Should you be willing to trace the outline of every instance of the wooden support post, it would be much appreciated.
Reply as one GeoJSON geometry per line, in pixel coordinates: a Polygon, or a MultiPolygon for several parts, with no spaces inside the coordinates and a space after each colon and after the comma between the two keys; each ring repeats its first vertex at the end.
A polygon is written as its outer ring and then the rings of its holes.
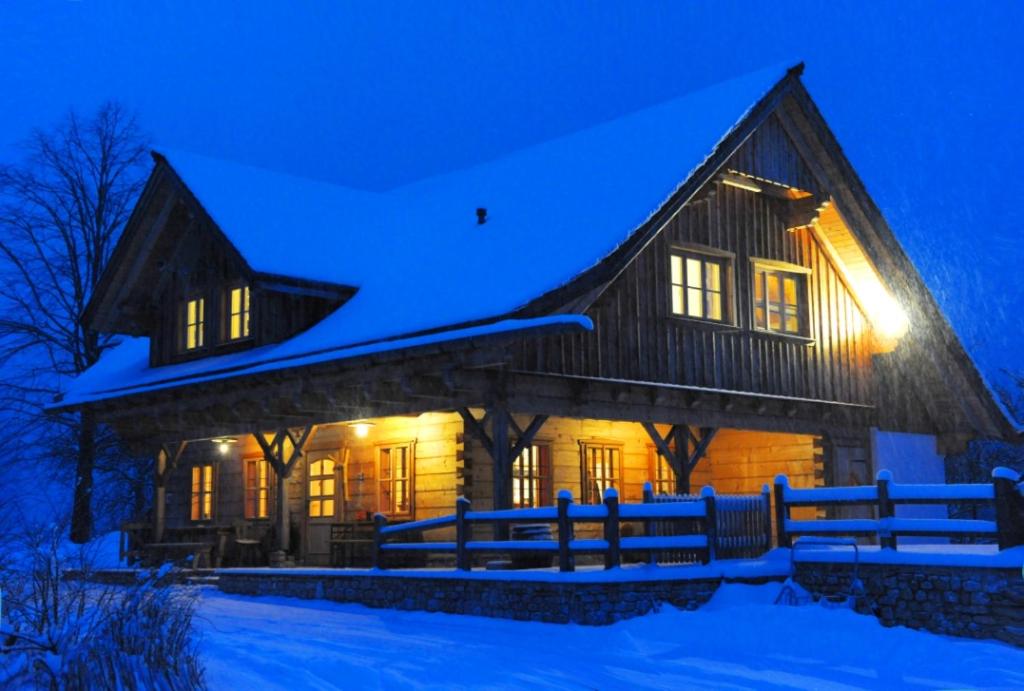
{"type": "Polygon", "coordinates": [[[670,434],[674,441],[675,451],[679,460],[677,463],[680,469],[676,474],[676,493],[682,495],[686,495],[690,493],[691,487],[690,477],[691,479],[692,468],[689,462],[689,448],[688,444],[689,432],[688,427],[681,425],[674,425],[670,434]]]}
{"type": "Polygon", "coordinates": [[[701,497],[705,507],[705,533],[707,537],[707,548],[703,562],[706,564],[716,559],[718,534],[717,525],[717,516],[715,494],[714,489],[710,486],[706,486],[702,488],[701,497]]]}
{"type": "Polygon", "coordinates": [[[382,547],[385,541],[385,536],[382,531],[387,525],[387,519],[382,513],[377,513],[374,517],[373,565],[375,569],[384,569],[383,551],[382,547]]]}
{"type": "Polygon", "coordinates": [[[570,549],[570,543],[573,538],[573,524],[569,517],[569,508],[572,503],[572,495],[570,491],[563,489],[558,492],[557,501],[557,520],[559,551],[559,568],[561,572],[569,572],[574,571],[574,559],[570,549]]]}
{"type": "Polygon", "coordinates": [[[772,522],[771,501],[771,488],[766,482],[762,487],[763,521],[764,548],[766,552],[772,550],[772,533],[771,526],[772,522]]]}
{"type": "Polygon", "coordinates": [[[608,569],[620,566],[621,562],[620,537],[620,523],[618,493],[615,488],[606,488],[604,495],[603,502],[607,512],[604,524],[604,538],[608,545],[605,555],[605,568],[608,569]]]}
{"type": "Polygon", "coordinates": [[[895,517],[895,507],[890,497],[890,484],[892,480],[891,472],[884,469],[878,472],[876,479],[878,499],[879,538],[880,546],[885,549],[897,549],[897,538],[886,529],[882,527],[881,521],[895,517]]]}
{"type": "MultiPolygon", "coordinates": [[[[493,444],[492,456],[493,500],[493,506],[495,510],[511,509],[511,472],[512,460],[510,456],[509,433],[509,414],[504,407],[496,407],[491,413],[491,437],[493,444]]],[[[509,527],[507,523],[494,523],[493,535],[495,540],[507,540],[509,535],[509,527]]]]}
{"type": "Polygon", "coordinates": [[[295,466],[302,456],[304,448],[312,436],[315,429],[313,425],[304,426],[298,436],[294,435],[291,430],[284,428],[278,430],[271,441],[267,440],[261,431],[254,431],[253,435],[264,454],[265,459],[273,469],[277,477],[276,527],[277,535],[276,549],[283,553],[287,553],[291,547],[290,542],[290,519],[288,503],[288,481],[295,466]],[[291,451],[286,453],[285,441],[291,442],[291,451]]]}
{"type": "Polygon", "coordinates": [[[276,510],[277,549],[286,554],[290,548],[290,513],[288,503],[288,493],[290,472],[281,470],[277,474],[277,489],[276,510]]]}
{"type": "Polygon", "coordinates": [[[998,548],[1002,550],[1024,544],[1024,500],[1018,487],[1022,477],[1011,469],[1003,467],[996,467],[992,472],[996,517],[998,548]]]}
{"type": "Polygon", "coordinates": [[[168,478],[180,461],[188,442],[180,442],[173,448],[163,443],[157,453],[155,466],[154,489],[153,531],[152,542],[158,543],[162,542],[165,530],[166,518],[166,486],[168,478]]]}
{"type": "Polygon", "coordinates": [[[785,524],[788,517],[788,511],[785,502],[785,490],[788,486],[788,478],[784,475],[779,475],[775,477],[774,486],[774,494],[777,546],[780,547],[792,548],[792,543],[791,538],[786,531],[785,524]]]}
{"type": "Polygon", "coordinates": [[[465,516],[470,507],[470,501],[464,497],[459,497],[456,501],[456,569],[466,571],[471,570],[471,561],[469,553],[467,549],[467,543],[471,538],[471,526],[466,520],[465,516]]]}
{"type": "MultiPolygon", "coordinates": [[[[654,498],[653,485],[649,482],[645,482],[643,488],[643,502],[646,504],[654,504],[654,498]]],[[[645,519],[643,524],[644,526],[644,535],[647,537],[655,537],[656,529],[656,524],[654,520],[650,519],[645,519]]],[[[652,548],[648,553],[648,562],[653,565],[657,563],[657,550],[652,548]]]]}

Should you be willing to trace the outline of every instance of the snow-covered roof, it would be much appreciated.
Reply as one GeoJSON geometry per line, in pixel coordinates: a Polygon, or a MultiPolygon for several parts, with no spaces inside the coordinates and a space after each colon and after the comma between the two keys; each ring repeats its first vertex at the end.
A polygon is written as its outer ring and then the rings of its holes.
{"type": "Polygon", "coordinates": [[[254,271],[357,287],[355,296],[315,326],[285,342],[246,352],[149,369],[147,339],[132,338],[104,355],[95,366],[69,385],[62,406],[112,397],[155,380],[189,383],[222,371],[226,377],[268,361],[294,367],[295,359],[314,352],[342,353],[352,346],[501,317],[566,283],[603,259],[641,227],[714,151],[753,106],[787,74],[787,66],[779,65],[719,84],[597,126],[512,153],[506,157],[377,194],[180,152],[163,151],[168,163],[254,271]],[[487,223],[478,225],[476,208],[487,208],[487,223]]]}

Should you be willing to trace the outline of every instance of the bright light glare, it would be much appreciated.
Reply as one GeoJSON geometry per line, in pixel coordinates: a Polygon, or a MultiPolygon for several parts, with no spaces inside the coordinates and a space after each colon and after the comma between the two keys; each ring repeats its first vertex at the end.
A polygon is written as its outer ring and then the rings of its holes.
{"type": "Polygon", "coordinates": [[[360,438],[364,438],[368,436],[370,425],[367,423],[357,423],[353,425],[356,436],[360,438]]]}

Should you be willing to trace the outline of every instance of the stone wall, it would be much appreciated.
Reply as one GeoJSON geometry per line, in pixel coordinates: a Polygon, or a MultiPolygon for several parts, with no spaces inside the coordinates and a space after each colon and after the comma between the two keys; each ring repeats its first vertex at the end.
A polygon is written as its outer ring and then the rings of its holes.
{"type": "Polygon", "coordinates": [[[307,574],[263,572],[259,574],[221,571],[218,586],[224,592],[247,595],[273,595],[361,604],[369,607],[476,615],[519,620],[596,625],[608,624],[658,610],[663,603],[691,611],[707,602],[720,583],[719,578],[661,581],[607,582],[551,581],[445,577],[416,577],[403,575],[307,574]]]}
{"type": "MultiPolygon", "coordinates": [[[[860,564],[859,576],[867,595],[858,605],[859,612],[876,615],[885,626],[901,625],[948,635],[976,638],[993,638],[1024,648],[1024,578],[1019,568],[976,568],[939,566],[860,564]]],[[[796,581],[811,592],[838,593],[848,589],[850,582],[851,564],[797,563],[796,581]]]]}

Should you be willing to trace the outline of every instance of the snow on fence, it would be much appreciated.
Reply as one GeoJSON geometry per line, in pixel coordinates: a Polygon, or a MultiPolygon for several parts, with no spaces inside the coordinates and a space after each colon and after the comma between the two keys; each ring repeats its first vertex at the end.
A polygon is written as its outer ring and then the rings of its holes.
{"type": "MultiPolygon", "coordinates": [[[[459,497],[454,515],[388,526],[386,517],[380,514],[375,515],[374,566],[382,569],[384,554],[390,552],[433,552],[454,554],[457,570],[470,570],[473,555],[479,553],[524,553],[557,556],[560,571],[575,571],[575,556],[579,554],[603,554],[606,569],[620,566],[623,553],[644,553],[651,563],[656,563],[660,552],[683,552],[694,555],[691,560],[706,563],[715,558],[717,521],[716,508],[717,498],[712,488],[706,486],[700,496],[679,501],[620,505],[616,489],[607,488],[601,505],[576,505],[568,489],[558,492],[557,506],[519,509],[472,511],[470,500],[459,497]],[[533,539],[476,539],[473,528],[490,525],[499,534],[503,526],[541,523],[556,524],[556,537],[533,539]],[[455,541],[391,541],[402,536],[417,536],[426,530],[455,526],[455,541]],[[676,521],[693,522],[698,528],[689,534],[658,534],[654,526],[676,521]],[[599,524],[603,527],[602,538],[576,538],[575,527],[579,523],[599,524]],[[622,523],[642,523],[644,535],[623,535],[622,523]]],[[[645,494],[650,492],[649,483],[645,488],[645,494]]]]}
{"type": "MultiPolygon", "coordinates": [[[[757,558],[772,548],[770,489],[766,484],[761,494],[753,495],[715,495],[716,526],[714,552],[719,559],[743,558],[757,558]]],[[[653,535],[662,536],[686,534],[700,530],[700,526],[691,521],[653,521],[649,527],[653,535]]],[[[702,500],[699,495],[652,494],[649,484],[644,491],[644,503],[655,503],[694,502],[702,500]]],[[[657,563],[688,563],[696,561],[692,552],[664,550],[657,555],[657,563]]]]}
{"type": "Polygon", "coordinates": [[[1007,468],[997,468],[992,472],[993,483],[963,484],[897,484],[888,470],[878,472],[876,485],[801,489],[790,488],[786,475],[776,476],[774,489],[777,538],[778,546],[791,547],[793,537],[804,535],[825,536],[866,536],[877,537],[881,546],[896,549],[898,537],[908,536],[945,537],[986,537],[996,539],[1001,550],[1024,544],[1024,484],[1017,473],[1007,468]],[[965,502],[989,503],[995,506],[997,520],[958,519],[900,518],[895,516],[895,506],[903,504],[948,504],[965,502]],[[791,507],[844,507],[857,505],[872,507],[877,518],[794,520],[788,516],[791,507]]]}

